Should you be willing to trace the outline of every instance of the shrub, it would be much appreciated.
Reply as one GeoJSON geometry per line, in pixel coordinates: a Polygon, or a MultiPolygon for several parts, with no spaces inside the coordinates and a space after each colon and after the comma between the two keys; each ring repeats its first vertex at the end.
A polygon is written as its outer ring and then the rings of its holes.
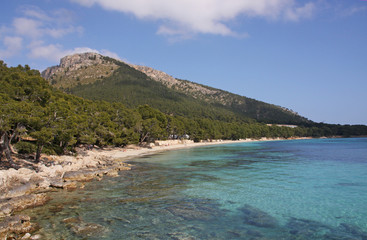
{"type": "Polygon", "coordinates": [[[19,152],[17,153],[24,154],[32,154],[36,152],[36,148],[35,144],[28,142],[23,142],[21,141],[17,143],[14,145],[15,149],[19,152]]]}

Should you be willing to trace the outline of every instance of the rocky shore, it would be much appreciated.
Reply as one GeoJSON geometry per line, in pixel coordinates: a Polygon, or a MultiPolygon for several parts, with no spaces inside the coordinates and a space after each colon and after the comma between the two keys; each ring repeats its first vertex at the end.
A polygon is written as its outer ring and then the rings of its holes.
{"type": "MultiPolygon", "coordinates": [[[[85,183],[94,180],[100,180],[105,176],[119,176],[119,171],[130,170],[132,165],[127,164],[125,160],[136,157],[153,154],[162,151],[193,147],[220,144],[259,141],[257,140],[223,141],[221,140],[197,143],[187,140],[182,141],[178,140],[171,140],[169,141],[158,141],[145,147],[131,146],[124,148],[96,149],[90,150],[82,149],[78,149],[77,156],[43,156],[41,161],[37,164],[29,164],[17,170],[13,169],[3,170],[0,171],[0,240],[5,239],[43,239],[39,234],[31,235],[39,228],[36,223],[32,223],[28,216],[20,215],[22,210],[39,206],[46,204],[50,199],[47,193],[53,191],[57,191],[61,189],[72,190],[84,187],[85,183]]],[[[262,140],[282,140],[280,139],[259,139],[262,140]]]]}
{"type": "Polygon", "coordinates": [[[33,164],[29,163],[28,167],[23,167],[17,170],[13,169],[4,170],[0,171],[0,240],[5,239],[39,239],[39,235],[32,236],[31,233],[38,229],[37,224],[31,223],[28,216],[18,215],[22,210],[43,205],[47,203],[50,199],[47,192],[63,189],[71,190],[83,187],[85,183],[94,179],[100,180],[105,176],[118,176],[118,171],[130,170],[131,166],[122,161],[118,161],[113,158],[102,153],[109,151],[94,150],[80,151],[77,157],[69,156],[45,156],[39,164],[33,164]]]}

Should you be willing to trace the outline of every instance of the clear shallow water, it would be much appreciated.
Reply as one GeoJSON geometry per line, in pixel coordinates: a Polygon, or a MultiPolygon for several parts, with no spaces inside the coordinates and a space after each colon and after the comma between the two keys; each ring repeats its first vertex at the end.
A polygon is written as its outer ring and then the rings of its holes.
{"type": "Polygon", "coordinates": [[[84,189],[71,192],[65,191],[54,193],[52,202],[46,206],[26,211],[42,226],[41,233],[49,239],[246,239],[367,239],[367,138],[352,138],[350,139],[321,139],[247,143],[211,146],[173,151],[134,160],[132,163],[136,166],[132,171],[122,172],[120,177],[87,183],[84,189]]]}

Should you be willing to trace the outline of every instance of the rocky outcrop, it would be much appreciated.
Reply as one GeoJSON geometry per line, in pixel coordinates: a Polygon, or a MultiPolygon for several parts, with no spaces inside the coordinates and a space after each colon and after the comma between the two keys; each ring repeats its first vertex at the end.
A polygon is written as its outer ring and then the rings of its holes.
{"type": "Polygon", "coordinates": [[[15,212],[18,212],[25,209],[44,205],[44,204],[50,200],[50,196],[49,198],[46,194],[32,194],[30,195],[26,195],[8,199],[0,199],[0,217],[2,217],[9,216],[15,212]]]}
{"type": "Polygon", "coordinates": [[[79,84],[87,84],[92,83],[98,80],[110,76],[119,66],[115,63],[119,60],[114,60],[101,55],[96,53],[92,53],[84,53],[71,55],[63,57],[60,61],[60,64],[57,66],[50,67],[43,71],[41,75],[53,85],[58,88],[62,87],[64,88],[71,87],[75,86],[79,84]]]}
{"type": "MultiPolygon", "coordinates": [[[[0,240],[5,239],[38,239],[36,235],[29,235],[33,230],[35,225],[30,222],[28,216],[14,217],[13,215],[25,209],[45,205],[50,199],[46,192],[58,190],[56,188],[71,190],[84,186],[84,181],[90,181],[94,179],[100,179],[105,176],[118,176],[119,171],[130,170],[130,165],[123,162],[114,160],[105,156],[101,156],[96,152],[90,151],[81,155],[83,156],[75,157],[67,156],[55,157],[48,162],[41,162],[37,165],[35,170],[25,168],[4,170],[0,171],[0,240]]],[[[101,226],[90,224],[83,224],[85,225],[75,226],[75,233],[78,235],[88,235],[89,232],[101,232],[101,226]]]]}
{"type": "Polygon", "coordinates": [[[3,222],[0,222],[0,239],[26,239],[28,238],[24,238],[25,236],[30,238],[27,239],[32,239],[30,234],[38,229],[38,225],[34,223],[31,223],[30,218],[31,217],[27,216],[20,215],[18,216],[14,216],[6,218],[3,222]]]}
{"type": "Polygon", "coordinates": [[[80,54],[76,54],[67,56],[61,58],[59,66],[55,66],[47,68],[46,70],[42,72],[42,77],[49,79],[54,75],[67,69],[69,71],[73,71],[90,66],[104,63],[102,55],[95,53],[84,53],[80,54]]]}
{"type": "MultiPolygon", "coordinates": [[[[161,83],[169,88],[180,91],[184,93],[200,99],[206,100],[208,102],[219,102],[224,105],[227,105],[234,101],[231,99],[229,94],[224,91],[218,89],[212,88],[192,82],[188,81],[182,80],[177,79],[171,76],[166,73],[149,67],[137,65],[129,65],[134,68],[144,73],[152,79],[156,81],[161,83]]],[[[243,102],[238,102],[239,105],[243,102]]]]}

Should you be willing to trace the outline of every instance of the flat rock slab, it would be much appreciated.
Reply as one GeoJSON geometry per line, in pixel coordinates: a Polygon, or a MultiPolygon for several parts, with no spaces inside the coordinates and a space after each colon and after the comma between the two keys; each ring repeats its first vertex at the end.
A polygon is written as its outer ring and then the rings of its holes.
{"type": "Polygon", "coordinates": [[[36,187],[36,184],[32,183],[25,183],[8,190],[9,191],[6,191],[2,194],[1,195],[2,198],[9,198],[16,197],[31,193],[36,187]]]}
{"type": "Polygon", "coordinates": [[[125,170],[129,170],[128,169],[124,169],[124,167],[114,167],[112,168],[100,169],[90,170],[72,171],[66,172],[63,176],[63,180],[66,181],[70,181],[87,182],[92,180],[96,178],[100,178],[106,175],[109,176],[118,176],[118,172],[120,169],[125,170]]]}
{"type": "Polygon", "coordinates": [[[93,180],[96,176],[96,171],[89,171],[85,170],[83,171],[70,171],[65,173],[63,177],[64,180],[67,181],[89,181],[93,180]]]}
{"type": "Polygon", "coordinates": [[[33,194],[31,195],[26,195],[13,198],[9,199],[1,199],[0,202],[0,217],[8,216],[14,212],[23,210],[29,208],[43,205],[50,200],[50,197],[45,194],[33,194]]]}

